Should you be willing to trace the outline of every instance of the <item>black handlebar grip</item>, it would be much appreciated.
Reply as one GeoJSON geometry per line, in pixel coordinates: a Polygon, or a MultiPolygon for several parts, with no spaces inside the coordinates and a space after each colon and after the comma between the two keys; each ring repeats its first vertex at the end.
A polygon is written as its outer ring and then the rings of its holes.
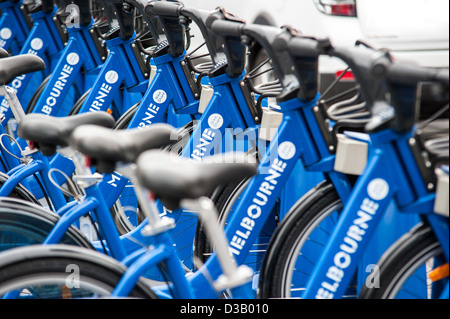
{"type": "Polygon", "coordinates": [[[290,41],[289,46],[289,50],[293,55],[297,56],[312,57],[316,57],[321,54],[325,54],[327,46],[323,45],[321,41],[312,38],[294,37],[290,41]]]}
{"type": "Polygon", "coordinates": [[[48,14],[53,12],[54,8],[55,5],[53,0],[42,0],[42,10],[43,12],[48,14]]]}
{"type": "Polygon", "coordinates": [[[378,79],[385,78],[392,83],[407,85],[415,85],[419,82],[438,82],[448,87],[449,83],[449,73],[448,69],[434,69],[406,63],[396,62],[392,62],[390,58],[386,55],[377,59],[372,66],[372,75],[378,79]]]}
{"type": "Polygon", "coordinates": [[[218,34],[223,35],[239,37],[242,35],[242,32],[244,25],[243,23],[232,22],[228,21],[220,20],[215,20],[210,24],[209,28],[214,32],[218,34]]]}
{"type": "Polygon", "coordinates": [[[394,82],[404,84],[414,84],[418,82],[439,82],[444,85],[448,86],[448,69],[446,72],[443,70],[439,70],[412,65],[399,63],[395,63],[390,66],[388,73],[388,80],[394,82]]]}
{"type": "Polygon", "coordinates": [[[163,2],[160,1],[156,2],[152,2],[148,4],[145,8],[145,13],[150,14],[169,17],[177,17],[181,14],[180,13],[182,6],[182,4],[178,2],[163,2]]]}

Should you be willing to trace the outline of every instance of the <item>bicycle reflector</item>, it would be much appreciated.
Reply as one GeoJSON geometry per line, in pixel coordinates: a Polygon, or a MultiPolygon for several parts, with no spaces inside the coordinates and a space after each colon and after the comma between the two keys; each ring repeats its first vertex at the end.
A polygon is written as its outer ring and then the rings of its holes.
{"type": "Polygon", "coordinates": [[[449,264],[447,263],[434,269],[428,274],[429,279],[433,282],[439,281],[440,280],[449,276],[449,264]]]}
{"type": "Polygon", "coordinates": [[[338,78],[340,78],[341,81],[356,81],[356,79],[352,71],[348,70],[341,70],[343,71],[338,71],[335,73],[335,77],[338,78]]]}
{"type": "Polygon", "coordinates": [[[356,17],[356,7],[355,0],[313,0],[316,6],[321,12],[329,15],[340,16],[349,16],[356,17]]]}

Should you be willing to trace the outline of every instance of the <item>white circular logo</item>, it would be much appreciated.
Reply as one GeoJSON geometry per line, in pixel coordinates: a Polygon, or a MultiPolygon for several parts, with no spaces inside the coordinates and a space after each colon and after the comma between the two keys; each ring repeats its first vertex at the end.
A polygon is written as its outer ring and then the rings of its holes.
{"type": "Polygon", "coordinates": [[[291,159],[295,154],[296,153],[296,149],[295,145],[292,142],[288,141],[284,141],[286,142],[281,143],[278,148],[278,154],[282,159],[287,160],[291,159]]]}
{"type": "Polygon", "coordinates": [[[213,129],[218,129],[222,127],[223,123],[223,118],[220,114],[216,113],[214,114],[212,114],[208,119],[208,125],[213,129]]]}
{"type": "Polygon", "coordinates": [[[368,195],[373,199],[376,200],[380,200],[384,199],[387,195],[389,191],[389,186],[387,182],[383,179],[379,178],[372,180],[369,184],[367,188],[368,195]]]}
{"type": "Polygon", "coordinates": [[[108,71],[105,76],[105,80],[110,84],[113,84],[117,82],[119,77],[117,72],[112,70],[110,71],[108,71]]]}
{"type": "Polygon", "coordinates": [[[12,37],[12,33],[11,29],[5,27],[0,30],[0,35],[2,39],[7,40],[12,37]]]}
{"type": "Polygon", "coordinates": [[[30,45],[33,50],[38,51],[41,49],[42,49],[43,45],[43,41],[39,38],[35,38],[31,41],[30,45]]]}
{"type": "Polygon", "coordinates": [[[153,95],[153,99],[156,103],[161,104],[165,102],[167,98],[167,93],[163,90],[156,90],[153,95]]]}
{"type": "Polygon", "coordinates": [[[73,66],[74,65],[78,64],[79,60],[79,55],[76,53],[73,52],[71,53],[67,56],[67,62],[71,65],[73,66]]]}

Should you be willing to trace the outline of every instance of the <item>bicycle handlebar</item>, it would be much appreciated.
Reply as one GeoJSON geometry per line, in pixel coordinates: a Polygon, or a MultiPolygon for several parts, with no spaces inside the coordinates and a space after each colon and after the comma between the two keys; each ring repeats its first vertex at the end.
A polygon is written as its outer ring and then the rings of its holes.
{"type": "Polygon", "coordinates": [[[149,18],[158,17],[159,21],[163,28],[168,44],[167,48],[170,55],[177,57],[182,55],[185,50],[185,26],[181,24],[179,18],[180,14],[180,10],[183,5],[175,0],[169,1],[154,1],[146,3],[143,9],[143,15],[149,18]]]}
{"type": "Polygon", "coordinates": [[[53,12],[54,8],[54,1],[52,0],[41,0],[42,2],[42,10],[43,12],[48,14],[53,12]]]}
{"type": "Polygon", "coordinates": [[[225,60],[219,61],[215,68],[219,69],[222,64],[227,66],[225,70],[228,75],[235,76],[240,76],[245,68],[246,48],[241,39],[241,34],[214,31],[215,26],[219,26],[219,30],[224,31],[223,26],[229,24],[234,26],[238,25],[241,26],[245,23],[238,18],[229,13],[223,8],[219,7],[216,11],[207,18],[206,27],[214,33],[220,40],[221,44],[223,44],[223,48],[226,58],[227,64],[224,64],[225,60]]]}
{"type": "Polygon", "coordinates": [[[185,17],[193,21],[197,25],[201,32],[205,41],[207,47],[213,63],[214,64],[226,59],[224,49],[221,41],[217,38],[215,34],[211,32],[207,27],[207,22],[211,14],[211,11],[203,10],[184,6],[181,10],[180,14],[185,17]]]}
{"type": "Polygon", "coordinates": [[[403,63],[394,63],[385,57],[376,61],[372,67],[372,74],[377,77],[386,77],[388,82],[409,85],[414,85],[420,82],[437,82],[444,85],[448,88],[449,84],[449,69],[434,69],[422,67],[415,65],[403,63]]]}
{"type": "Polygon", "coordinates": [[[178,18],[180,15],[183,5],[175,0],[174,0],[170,2],[162,1],[156,1],[148,3],[145,7],[145,13],[151,15],[153,14],[156,15],[168,17],[174,17],[178,18]]]}
{"type": "Polygon", "coordinates": [[[214,33],[227,36],[240,37],[242,36],[242,30],[245,24],[216,19],[218,20],[210,21],[209,20],[210,29],[214,31],[214,33]]]}
{"type": "Polygon", "coordinates": [[[319,40],[312,38],[301,37],[296,31],[289,27],[278,28],[271,26],[241,23],[226,21],[216,21],[211,24],[211,29],[218,34],[224,34],[236,37],[247,37],[259,43],[272,61],[272,67],[283,88],[283,92],[279,96],[279,100],[290,98],[293,91],[298,89],[298,97],[304,101],[308,101],[312,100],[316,97],[318,88],[318,56],[331,46],[328,40],[319,40]],[[295,69],[291,68],[294,63],[295,69]]]}

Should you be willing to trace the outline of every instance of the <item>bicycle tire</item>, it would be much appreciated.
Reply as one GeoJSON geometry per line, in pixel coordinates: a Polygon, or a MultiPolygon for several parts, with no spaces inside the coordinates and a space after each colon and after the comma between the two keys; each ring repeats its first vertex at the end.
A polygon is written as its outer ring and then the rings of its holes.
{"type": "MultiPolygon", "coordinates": [[[[35,246],[21,247],[3,253],[0,263],[0,295],[16,290],[20,292],[17,297],[41,299],[92,298],[107,298],[122,277],[126,269],[121,263],[109,257],[93,251],[78,247],[62,245],[52,245],[50,246],[35,246]]],[[[140,279],[128,297],[141,298],[157,298],[153,291],[140,279]]]]}
{"type": "Polygon", "coordinates": [[[127,110],[116,122],[113,128],[118,130],[121,129],[126,129],[131,121],[134,115],[140,104],[140,101],[139,101],[127,110]]]}
{"type": "Polygon", "coordinates": [[[78,114],[85,101],[88,97],[90,92],[91,92],[91,89],[88,89],[75,103],[73,107],[70,111],[68,115],[70,116],[73,115],[78,114]]]}
{"type": "Polygon", "coordinates": [[[264,259],[259,282],[259,297],[264,299],[271,298],[283,298],[300,297],[308,278],[314,267],[314,263],[320,256],[320,248],[324,248],[330,233],[326,232],[329,227],[333,228],[342,207],[341,201],[333,185],[328,181],[324,181],[311,190],[293,205],[274,232],[264,259]],[[302,260],[296,260],[302,250],[302,260]],[[320,227],[326,227],[323,231],[320,227]],[[305,261],[301,264],[297,264],[301,261],[305,261]],[[310,255],[305,254],[310,251],[310,255]]]}
{"type": "Polygon", "coordinates": [[[438,296],[449,279],[448,275],[439,282],[433,283],[433,286],[429,285],[432,282],[426,277],[431,265],[438,266],[445,262],[442,249],[433,232],[428,225],[421,223],[403,236],[388,249],[382,256],[377,264],[379,270],[378,275],[379,285],[372,287],[364,286],[361,290],[359,298],[364,299],[426,299],[438,296]]]}
{"type": "Polygon", "coordinates": [[[29,102],[26,109],[25,113],[27,114],[31,113],[34,109],[36,104],[39,99],[39,98],[48,82],[51,76],[52,75],[48,75],[38,87],[34,93],[33,93],[32,97],[29,102]]]}
{"type": "MultiPolygon", "coordinates": [[[[21,199],[32,203],[40,205],[39,201],[38,201],[32,193],[22,185],[18,183],[14,188],[12,192],[7,197],[21,199]]],[[[7,174],[0,172],[0,189],[9,177],[7,174]]]]}
{"type": "MultiPolygon", "coordinates": [[[[35,204],[22,200],[11,198],[2,198],[0,201],[0,246],[2,251],[22,246],[26,246],[36,244],[41,244],[49,234],[59,220],[59,216],[35,204]]],[[[71,225],[59,243],[70,245],[78,246],[91,249],[95,249],[87,239],[77,228],[71,225]]]]}

